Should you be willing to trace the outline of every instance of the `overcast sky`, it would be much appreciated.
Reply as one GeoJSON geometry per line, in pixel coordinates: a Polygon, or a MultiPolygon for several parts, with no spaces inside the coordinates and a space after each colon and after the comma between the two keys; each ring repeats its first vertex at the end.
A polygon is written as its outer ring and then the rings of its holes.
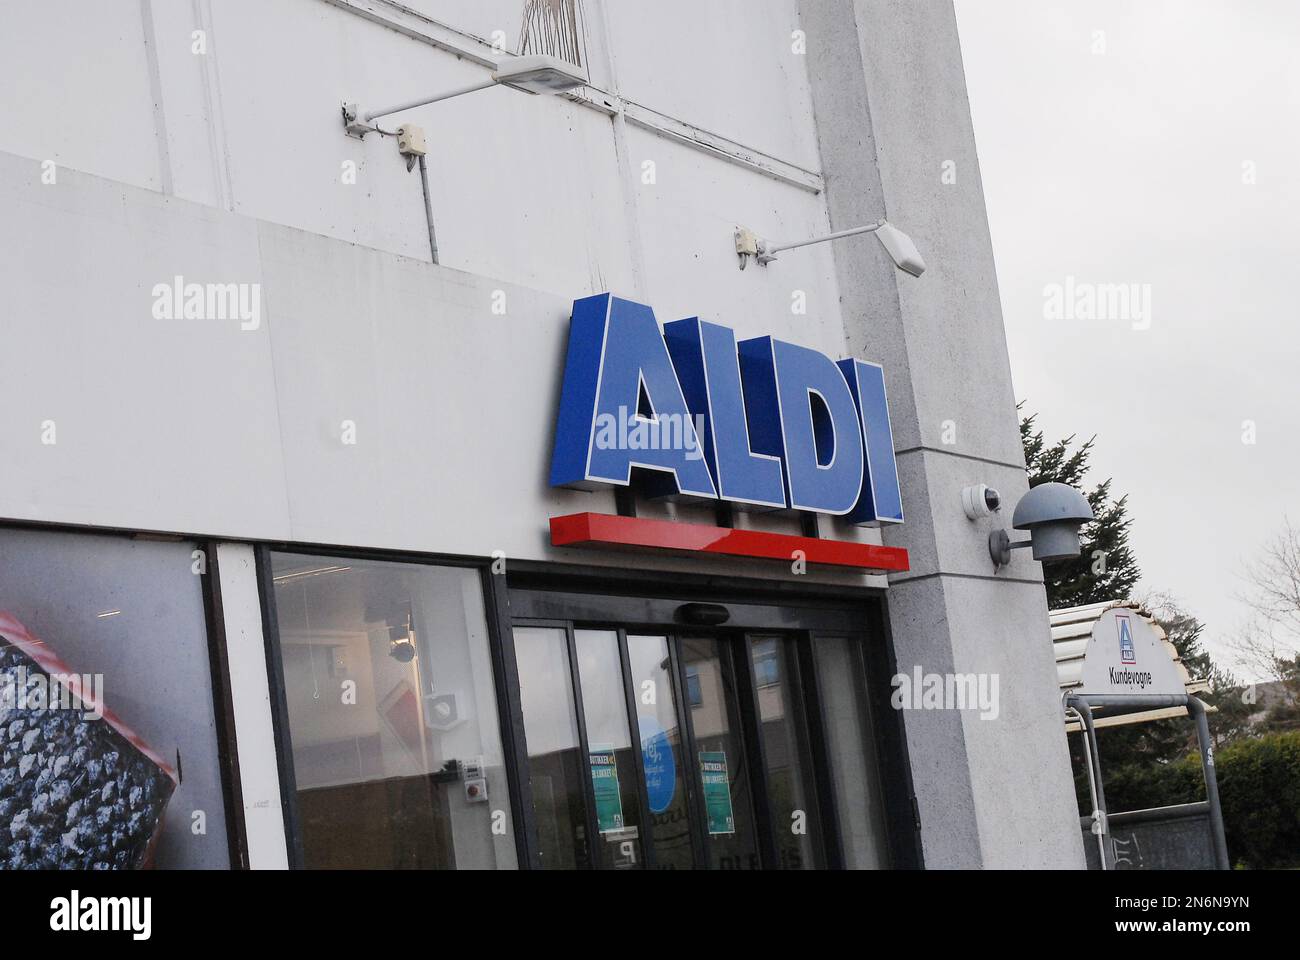
{"type": "Polygon", "coordinates": [[[1286,515],[1300,522],[1300,255],[1300,5],[1289,0],[1089,0],[955,0],[1017,397],[1050,437],[1097,435],[1093,480],[1114,477],[1113,490],[1129,494],[1133,544],[1144,576],[1138,590],[1168,591],[1205,623],[1214,653],[1248,616],[1240,570],[1286,515]],[[1087,319],[1087,284],[1142,284],[1124,316],[1087,319]],[[1064,302],[1072,276],[1075,310],[1064,302]],[[1149,291],[1149,315],[1140,308],[1149,291]]]}

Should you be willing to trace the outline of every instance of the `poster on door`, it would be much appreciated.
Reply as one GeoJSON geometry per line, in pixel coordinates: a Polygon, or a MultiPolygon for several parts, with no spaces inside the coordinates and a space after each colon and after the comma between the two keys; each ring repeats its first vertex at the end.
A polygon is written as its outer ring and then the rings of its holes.
{"type": "Polygon", "coordinates": [[[672,746],[666,733],[655,717],[640,715],[638,721],[648,806],[652,814],[662,814],[671,806],[676,792],[676,770],[672,746]]]}
{"type": "Polygon", "coordinates": [[[708,833],[714,835],[734,834],[735,830],[726,754],[721,751],[701,751],[699,757],[707,819],[708,833]]]}
{"type": "Polygon", "coordinates": [[[600,747],[593,746],[590,750],[589,756],[598,827],[598,831],[602,834],[623,830],[624,824],[615,752],[612,747],[600,747]]]}

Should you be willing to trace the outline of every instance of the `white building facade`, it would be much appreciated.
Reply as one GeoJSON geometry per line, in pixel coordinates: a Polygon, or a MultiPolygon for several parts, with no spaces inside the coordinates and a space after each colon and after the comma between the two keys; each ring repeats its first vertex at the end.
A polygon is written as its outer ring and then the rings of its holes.
{"type": "MultiPolygon", "coordinates": [[[[1022,554],[995,572],[986,539],[1006,515],[968,521],[959,492],[985,482],[1012,504],[1027,487],[955,20],[950,4],[875,0],[631,4],[586,0],[574,9],[583,88],[537,97],[500,86],[385,117],[379,126],[423,128],[437,264],[419,178],[387,135],[345,136],[340,105],[375,106],[478,84],[521,46],[524,0],[100,0],[53,0],[11,11],[0,44],[10,114],[0,133],[4,350],[0,354],[0,608],[76,673],[102,677],[102,700],[173,782],[162,813],[136,822],[138,850],[77,833],[68,841],[87,865],[488,868],[1082,867],[1083,859],[1039,566],[1022,554]],[[574,302],[607,293],[652,308],[659,324],[690,317],[883,368],[904,522],[860,527],[835,517],[653,496],[638,469],[630,486],[553,487],[550,476],[574,302]],[[906,570],[765,558],[557,540],[550,521],[582,514],[906,550],[906,570]],[[898,272],[870,236],[808,246],[740,271],[732,235],[739,224],[776,239],[808,238],[886,218],[911,234],[929,267],[918,279],[898,272]],[[891,676],[922,672],[998,677],[998,711],[890,708],[891,676]]],[[[62,865],[42,852],[68,830],[45,812],[12,821],[45,790],[15,780],[11,822],[0,824],[0,863],[62,865]]]]}

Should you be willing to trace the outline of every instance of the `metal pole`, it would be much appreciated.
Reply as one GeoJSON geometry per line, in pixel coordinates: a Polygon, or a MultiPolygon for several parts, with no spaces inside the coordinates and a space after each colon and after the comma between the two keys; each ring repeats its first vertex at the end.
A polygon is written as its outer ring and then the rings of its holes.
{"type": "Polygon", "coordinates": [[[775,253],[799,247],[874,231],[879,229],[886,221],[882,220],[867,225],[836,232],[823,236],[805,240],[768,246],[765,253],[775,253]]]}
{"type": "MultiPolygon", "coordinates": [[[[1076,708],[1067,705],[1066,709],[1079,718],[1081,738],[1084,750],[1087,767],[1089,790],[1089,798],[1094,811],[1099,810],[1096,788],[1096,781],[1092,759],[1092,746],[1081,714],[1076,708]]],[[[1104,839],[1101,833],[1096,833],[1099,858],[1102,865],[1101,869],[1106,870],[1106,859],[1104,839]]]]}
{"type": "Polygon", "coordinates": [[[378,118],[416,107],[438,102],[491,87],[496,85],[497,81],[492,79],[454,90],[449,92],[421,98],[368,112],[361,119],[368,123],[378,118]]]}
{"type": "Polygon", "coordinates": [[[1096,738],[1092,712],[1087,700],[1073,694],[1066,702],[1082,715],[1085,728],[1085,735],[1092,745],[1088,762],[1092,762],[1092,755],[1095,755],[1095,775],[1097,802],[1097,810],[1100,814],[1099,824],[1101,829],[1101,844],[1102,870],[1111,870],[1112,851],[1108,842],[1109,830],[1101,769],[1099,748],[1096,738]]]}
{"type": "Polygon", "coordinates": [[[1204,703],[1196,696],[1189,696],[1187,706],[1195,719],[1200,747],[1216,857],[1220,869],[1229,870],[1231,866],[1226,845],[1226,840],[1215,769],[1213,746],[1210,736],[1206,709],[1204,703]]]}
{"type": "Polygon", "coordinates": [[[427,172],[426,157],[422,154],[417,157],[422,187],[424,204],[432,262],[438,265],[439,259],[427,172]]]}

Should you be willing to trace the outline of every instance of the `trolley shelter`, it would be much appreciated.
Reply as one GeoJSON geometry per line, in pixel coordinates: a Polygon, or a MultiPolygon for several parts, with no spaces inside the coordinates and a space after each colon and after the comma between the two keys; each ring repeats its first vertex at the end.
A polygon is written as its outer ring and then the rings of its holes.
{"type": "Polygon", "coordinates": [[[1088,864],[1090,869],[1229,869],[1229,865],[1207,718],[1210,708],[1195,695],[1209,690],[1205,680],[1192,678],[1175,648],[1154,618],[1133,601],[1119,601],[1062,609],[1051,613],[1051,628],[1067,732],[1081,733],[1092,808],[1092,816],[1081,818],[1088,864]],[[1185,716],[1189,716],[1196,726],[1206,788],[1206,800],[1138,811],[1108,812],[1102,772],[1097,742],[1097,729],[1185,716]]]}

